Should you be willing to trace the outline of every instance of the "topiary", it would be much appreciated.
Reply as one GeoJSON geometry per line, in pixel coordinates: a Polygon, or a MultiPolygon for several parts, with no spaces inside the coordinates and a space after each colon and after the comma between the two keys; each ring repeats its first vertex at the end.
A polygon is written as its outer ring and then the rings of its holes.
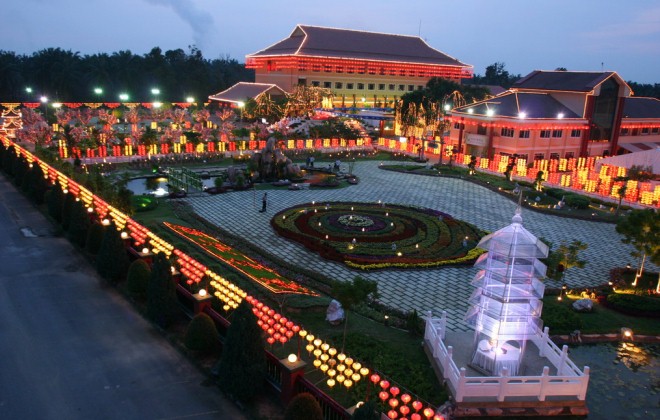
{"type": "Polygon", "coordinates": [[[155,256],[151,271],[151,276],[148,284],[147,293],[147,317],[161,327],[164,328],[168,327],[174,320],[178,311],[178,306],[175,284],[172,278],[171,266],[164,253],[159,253],[155,256]]]}
{"type": "Polygon", "coordinates": [[[214,370],[219,374],[218,383],[219,387],[226,393],[243,402],[250,402],[261,390],[265,376],[265,356],[263,344],[262,331],[257,324],[256,317],[252,311],[248,302],[244,299],[233,314],[232,322],[228,330],[221,357],[214,370]]]}
{"type": "Polygon", "coordinates": [[[126,285],[128,293],[133,297],[137,299],[146,299],[148,286],[151,275],[151,268],[143,259],[137,259],[130,264],[127,275],[127,283],[126,285]]]}
{"type": "Polygon", "coordinates": [[[572,207],[579,209],[589,209],[590,199],[586,197],[575,194],[570,194],[565,196],[564,200],[567,206],[572,207]]]}
{"type": "Polygon", "coordinates": [[[352,418],[354,420],[380,420],[380,415],[376,408],[376,404],[372,401],[368,401],[363,404],[354,411],[352,418]]]}
{"type": "Polygon", "coordinates": [[[62,219],[62,208],[64,196],[59,181],[56,181],[55,183],[46,194],[46,200],[48,212],[51,217],[57,222],[60,223],[62,219]]]}
{"type": "Polygon", "coordinates": [[[85,244],[87,237],[87,231],[90,225],[89,214],[86,208],[81,201],[76,201],[73,205],[70,215],[69,228],[68,235],[71,241],[76,245],[83,247],[85,244]]]}
{"type": "Polygon", "coordinates": [[[124,278],[128,269],[130,263],[123,240],[113,222],[104,229],[104,233],[96,260],[96,267],[98,272],[102,277],[111,282],[117,282],[124,278]]]}
{"type": "Polygon", "coordinates": [[[61,225],[64,230],[68,230],[70,224],[71,218],[71,214],[75,201],[76,203],[76,198],[72,193],[68,193],[64,195],[61,213],[61,225]]]}
{"type": "Polygon", "coordinates": [[[92,255],[97,255],[99,251],[103,237],[104,233],[104,228],[102,224],[96,223],[92,223],[87,232],[87,236],[85,244],[85,248],[88,253],[92,255]]]}
{"type": "Polygon", "coordinates": [[[184,339],[184,344],[188,349],[204,353],[213,351],[217,349],[219,341],[219,334],[214,322],[211,317],[204,313],[199,313],[191,320],[186,331],[184,339]]]}
{"type": "Polygon", "coordinates": [[[284,415],[284,420],[323,420],[324,418],[320,405],[314,396],[309,393],[299,393],[289,402],[284,415]]]}

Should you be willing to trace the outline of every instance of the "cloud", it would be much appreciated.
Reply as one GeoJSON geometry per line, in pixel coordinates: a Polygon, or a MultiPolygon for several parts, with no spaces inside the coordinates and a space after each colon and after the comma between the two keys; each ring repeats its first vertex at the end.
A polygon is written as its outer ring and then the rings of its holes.
{"type": "Polygon", "coordinates": [[[213,28],[214,24],[214,20],[207,10],[201,9],[191,0],[145,0],[149,3],[171,8],[181,19],[189,25],[193,33],[193,42],[201,51],[206,46],[209,35],[213,28]]]}
{"type": "Polygon", "coordinates": [[[583,33],[584,39],[592,45],[597,45],[602,47],[617,48],[626,51],[635,51],[652,53],[653,51],[660,52],[660,6],[642,11],[628,20],[623,21],[606,25],[595,30],[583,33]]]}

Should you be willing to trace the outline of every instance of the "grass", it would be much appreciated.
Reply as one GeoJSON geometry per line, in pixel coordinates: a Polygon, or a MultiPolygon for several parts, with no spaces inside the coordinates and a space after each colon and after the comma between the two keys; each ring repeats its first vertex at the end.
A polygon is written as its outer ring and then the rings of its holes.
{"type": "MultiPolygon", "coordinates": [[[[619,333],[622,327],[627,327],[632,329],[635,334],[660,336],[660,323],[657,318],[650,318],[633,316],[620,313],[595,302],[592,313],[581,313],[575,312],[582,322],[581,334],[598,334],[619,333]]],[[[569,295],[564,300],[558,301],[556,296],[546,296],[543,301],[546,308],[555,305],[569,307],[576,300],[581,298],[575,295],[569,295]]]]}

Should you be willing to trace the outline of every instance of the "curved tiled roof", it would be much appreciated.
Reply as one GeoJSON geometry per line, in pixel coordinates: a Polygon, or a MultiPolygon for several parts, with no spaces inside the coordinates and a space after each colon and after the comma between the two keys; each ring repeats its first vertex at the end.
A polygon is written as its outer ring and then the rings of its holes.
{"type": "Polygon", "coordinates": [[[252,57],[287,55],[341,58],[441,65],[470,67],[458,60],[431,47],[421,37],[370,32],[303,25],[298,25],[288,38],[282,40],[262,50],[247,56],[252,57]]]}
{"type": "Polygon", "coordinates": [[[525,90],[529,89],[534,90],[566,91],[581,92],[590,92],[601,83],[617,73],[613,72],[586,72],[564,71],[546,71],[536,70],[514,83],[511,89],[518,90],[518,89],[525,90]]]}
{"type": "Polygon", "coordinates": [[[249,98],[256,98],[264,93],[268,93],[285,96],[285,92],[275,84],[274,84],[240,82],[223,91],[208,97],[211,100],[237,103],[242,102],[249,98]]]}
{"type": "Polygon", "coordinates": [[[660,100],[655,98],[645,97],[626,97],[624,103],[623,118],[644,119],[660,119],[660,100]]]}
{"type": "Polygon", "coordinates": [[[474,115],[487,115],[487,110],[493,110],[493,116],[518,118],[521,112],[525,112],[525,118],[535,119],[540,118],[545,119],[549,118],[556,119],[559,114],[563,114],[563,118],[582,118],[582,116],[578,115],[555,99],[551,95],[543,93],[525,93],[509,91],[503,94],[483,101],[457,108],[452,111],[467,113],[468,109],[472,109],[474,115]]]}

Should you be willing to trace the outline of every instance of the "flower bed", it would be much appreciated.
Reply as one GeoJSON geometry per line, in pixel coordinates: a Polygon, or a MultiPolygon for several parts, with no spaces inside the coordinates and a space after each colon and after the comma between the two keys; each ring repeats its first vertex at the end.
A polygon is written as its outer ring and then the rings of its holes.
{"type": "Polygon", "coordinates": [[[455,264],[470,264],[484,251],[474,248],[482,235],[481,231],[469,224],[453,218],[449,215],[432,209],[377,203],[330,202],[321,204],[309,203],[289,208],[276,214],[270,223],[279,235],[298,242],[325,258],[343,262],[349,266],[362,269],[428,267],[455,264]]]}
{"type": "Polygon", "coordinates": [[[261,264],[212,237],[198,230],[182,226],[164,222],[165,226],[172,230],[179,235],[192,242],[206,252],[245,275],[274,293],[291,293],[318,296],[318,294],[294,282],[279,275],[276,271],[261,264]]]}

